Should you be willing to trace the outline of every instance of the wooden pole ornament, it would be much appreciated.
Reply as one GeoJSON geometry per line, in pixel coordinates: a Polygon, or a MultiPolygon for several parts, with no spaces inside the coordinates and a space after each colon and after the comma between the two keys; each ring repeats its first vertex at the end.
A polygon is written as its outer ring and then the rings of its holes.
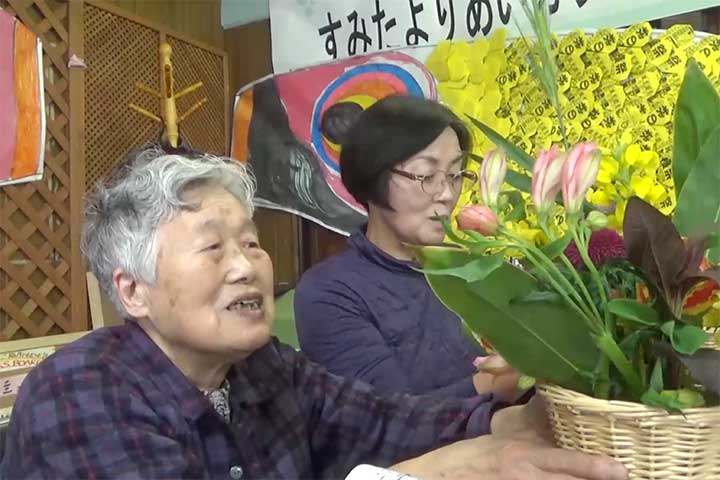
{"type": "Polygon", "coordinates": [[[133,103],[128,105],[131,109],[154,121],[164,124],[164,132],[168,142],[173,148],[177,148],[180,142],[179,133],[179,125],[208,101],[206,96],[194,104],[184,113],[178,117],[176,100],[197,90],[203,86],[203,82],[199,81],[185,88],[177,93],[175,91],[172,61],[171,63],[172,49],[168,43],[164,42],[159,46],[159,53],[161,70],[160,87],[159,92],[140,83],[136,83],[136,88],[141,91],[157,97],[161,102],[159,116],[133,103]]]}

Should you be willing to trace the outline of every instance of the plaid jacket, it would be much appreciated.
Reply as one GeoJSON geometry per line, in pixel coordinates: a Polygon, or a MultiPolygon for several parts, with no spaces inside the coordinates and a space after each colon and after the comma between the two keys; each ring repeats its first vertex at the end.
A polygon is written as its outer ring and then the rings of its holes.
{"type": "Polygon", "coordinates": [[[229,374],[232,417],[230,424],[223,422],[208,400],[174,365],[137,324],[131,324],[98,330],[67,346],[35,368],[22,385],[13,411],[3,466],[5,478],[181,478],[288,479],[343,478],[356,464],[365,463],[386,466],[456,440],[488,433],[491,414],[501,406],[491,395],[465,400],[442,400],[404,395],[380,398],[369,385],[336,377],[292,349],[274,341],[234,367],[229,374]]]}

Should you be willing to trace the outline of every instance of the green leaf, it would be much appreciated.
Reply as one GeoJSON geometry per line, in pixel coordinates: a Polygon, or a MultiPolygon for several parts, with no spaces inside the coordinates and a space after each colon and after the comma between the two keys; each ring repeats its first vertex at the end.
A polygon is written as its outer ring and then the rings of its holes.
{"type": "Polygon", "coordinates": [[[501,265],[504,261],[502,255],[489,255],[475,258],[469,262],[461,266],[446,268],[425,268],[421,270],[426,275],[449,276],[460,278],[468,282],[474,282],[485,279],[491,273],[501,265]]]}
{"type": "Polygon", "coordinates": [[[448,308],[460,316],[473,332],[490,342],[504,358],[520,372],[532,377],[549,381],[580,392],[592,394],[593,372],[600,355],[593,338],[578,314],[563,302],[521,302],[515,301],[541,289],[538,282],[527,273],[507,263],[503,264],[484,279],[470,284],[459,278],[428,274],[427,278],[435,293],[448,308]]]}
{"type": "MultiPolygon", "coordinates": [[[[697,234],[710,226],[715,227],[711,235],[720,233],[718,226],[720,219],[720,194],[718,190],[720,183],[720,125],[708,135],[707,139],[700,149],[691,171],[688,175],[683,188],[679,193],[673,221],[681,235],[690,236],[697,234]]],[[[711,255],[717,258],[720,248],[716,247],[712,248],[711,255]]]]}
{"type": "Polygon", "coordinates": [[[710,338],[710,334],[695,326],[691,325],[679,324],[674,321],[670,321],[662,324],[661,329],[670,340],[674,350],[681,354],[690,355],[694,353],[710,338]]]}
{"type": "Polygon", "coordinates": [[[506,173],[505,181],[511,185],[519,190],[529,193],[531,192],[531,179],[525,175],[518,172],[509,169],[506,173]]]}
{"type": "Polygon", "coordinates": [[[620,299],[614,299],[608,302],[607,307],[610,312],[625,320],[642,325],[653,326],[658,324],[659,318],[657,311],[648,305],[642,304],[634,300],[622,298],[620,299]]]}
{"type": "Polygon", "coordinates": [[[704,405],[704,400],[698,392],[684,389],[678,390],[667,390],[660,392],[650,389],[642,396],[642,402],[647,405],[655,407],[662,408],[674,413],[680,413],[683,409],[700,407],[704,405]]]}
{"type": "Polygon", "coordinates": [[[657,357],[651,376],[650,381],[650,385],[653,390],[660,392],[664,389],[663,371],[662,364],[662,359],[657,357]]]}
{"type": "Polygon", "coordinates": [[[542,252],[550,259],[554,259],[564,252],[572,239],[572,232],[568,231],[564,236],[557,239],[548,244],[541,248],[542,252]]]}
{"type": "Polygon", "coordinates": [[[713,226],[717,231],[709,235],[708,240],[708,248],[707,257],[710,263],[714,265],[720,264],[720,227],[717,223],[713,226]]]}
{"type": "Polygon", "coordinates": [[[562,302],[563,300],[561,296],[557,293],[552,291],[533,291],[525,295],[511,300],[512,303],[517,303],[524,302],[522,303],[539,302],[562,302]]]}
{"type": "Polygon", "coordinates": [[[536,383],[536,379],[532,377],[524,375],[520,375],[517,385],[519,390],[527,390],[535,386],[536,383]]]}
{"type": "Polygon", "coordinates": [[[515,222],[526,219],[525,202],[520,191],[516,190],[504,193],[507,200],[507,204],[511,205],[511,210],[504,215],[505,222],[515,222]]]}
{"type": "Polygon", "coordinates": [[[682,196],[686,181],[696,164],[701,148],[707,141],[710,135],[720,124],[720,97],[712,84],[695,61],[691,59],[688,63],[678,97],[675,109],[674,128],[673,162],[672,166],[675,189],[682,196]]]}
{"type": "Polygon", "coordinates": [[[647,328],[634,331],[625,337],[619,344],[619,346],[624,353],[629,356],[637,355],[638,346],[645,343],[647,340],[660,336],[656,329],[651,329],[647,328]]]}
{"type": "Polygon", "coordinates": [[[470,254],[469,250],[462,248],[442,246],[424,246],[422,247],[414,247],[414,251],[419,261],[425,268],[440,269],[458,267],[467,264],[475,258],[470,254]]]}
{"type": "MultiPolygon", "coordinates": [[[[516,161],[519,165],[528,170],[532,171],[535,160],[528,154],[483,122],[472,117],[469,117],[472,123],[484,133],[490,140],[493,143],[504,150],[510,158],[516,161]]],[[[529,188],[523,191],[529,192],[529,188]]]]}

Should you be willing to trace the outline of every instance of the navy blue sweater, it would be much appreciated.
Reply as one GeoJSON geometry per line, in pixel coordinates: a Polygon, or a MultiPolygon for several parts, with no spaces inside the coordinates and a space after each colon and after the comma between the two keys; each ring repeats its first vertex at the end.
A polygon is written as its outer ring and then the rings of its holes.
{"type": "Polygon", "coordinates": [[[431,394],[447,397],[468,397],[477,395],[471,379],[475,371],[471,360],[482,353],[463,335],[460,319],[441,304],[432,291],[422,274],[413,269],[416,265],[395,259],[380,250],[360,231],[351,236],[345,251],[315,266],[303,275],[295,293],[295,313],[300,348],[312,360],[324,366],[332,373],[366,381],[383,393],[399,392],[417,394],[431,394]]]}

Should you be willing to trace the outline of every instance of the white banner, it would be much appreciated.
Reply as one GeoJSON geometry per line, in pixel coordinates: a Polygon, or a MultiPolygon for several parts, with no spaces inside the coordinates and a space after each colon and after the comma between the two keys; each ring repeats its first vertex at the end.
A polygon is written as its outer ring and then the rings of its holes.
{"type": "MultiPolygon", "coordinates": [[[[311,65],[362,54],[403,47],[430,47],[445,39],[461,39],[470,40],[487,36],[499,28],[507,28],[509,36],[517,36],[517,23],[525,34],[531,34],[519,0],[270,0],[273,62],[275,74],[311,65]]],[[[720,5],[719,0],[548,0],[553,30],[564,31],[579,28],[619,27],[641,21],[654,19],[720,5]]]]}

